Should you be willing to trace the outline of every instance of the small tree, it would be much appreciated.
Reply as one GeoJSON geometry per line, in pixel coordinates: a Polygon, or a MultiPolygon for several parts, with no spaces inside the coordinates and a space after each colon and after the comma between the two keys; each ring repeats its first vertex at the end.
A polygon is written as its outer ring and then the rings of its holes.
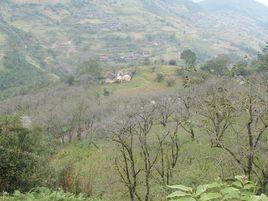
{"type": "Polygon", "coordinates": [[[235,76],[246,76],[250,74],[250,72],[248,68],[247,67],[247,63],[245,61],[241,61],[235,65],[234,66],[232,69],[232,75],[235,76]]]}
{"type": "Polygon", "coordinates": [[[162,73],[158,73],[156,77],[156,81],[158,82],[162,82],[165,78],[165,77],[162,73]]]}
{"type": "Polygon", "coordinates": [[[79,70],[79,74],[81,75],[84,74],[88,74],[93,77],[93,79],[97,80],[99,79],[101,75],[102,69],[98,62],[94,60],[90,59],[92,60],[90,60],[83,62],[79,70]]]}
{"type": "Polygon", "coordinates": [[[74,75],[69,75],[66,80],[66,82],[65,80],[66,84],[71,85],[73,85],[75,80],[75,79],[74,75]]]}
{"type": "Polygon", "coordinates": [[[174,65],[178,65],[177,64],[176,60],[173,59],[169,61],[169,65],[176,66],[174,65]]]}
{"type": "Polygon", "coordinates": [[[196,65],[196,61],[197,59],[196,55],[192,50],[188,49],[186,50],[184,50],[181,55],[181,59],[185,60],[185,62],[188,68],[189,67],[194,67],[196,65]]]}
{"type": "Polygon", "coordinates": [[[174,86],[176,83],[174,79],[169,79],[165,82],[167,82],[167,86],[170,87],[174,86]]]}
{"type": "Polygon", "coordinates": [[[265,48],[264,48],[262,53],[260,54],[258,54],[257,64],[259,72],[260,71],[268,70],[268,41],[265,48]]]}
{"type": "Polygon", "coordinates": [[[213,74],[219,75],[217,76],[223,75],[228,71],[228,67],[230,63],[230,60],[228,56],[226,55],[220,55],[208,61],[201,67],[201,69],[209,72],[213,74]]]}
{"type": "Polygon", "coordinates": [[[110,93],[105,87],[103,91],[103,96],[110,96],[110,93]]]}

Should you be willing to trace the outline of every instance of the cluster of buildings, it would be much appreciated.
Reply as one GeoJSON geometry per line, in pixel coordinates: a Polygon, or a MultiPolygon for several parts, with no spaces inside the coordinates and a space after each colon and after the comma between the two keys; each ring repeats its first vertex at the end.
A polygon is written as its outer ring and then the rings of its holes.
{"type": "Polygon", "coordinates": [[[127,82],[131,81],[133,77],[134,73],[134,71],[128,70],[119,70],[121,71],[110,73],[108,74],[105,80],[105,83],[113,83],[126,81],[127,82]]]}

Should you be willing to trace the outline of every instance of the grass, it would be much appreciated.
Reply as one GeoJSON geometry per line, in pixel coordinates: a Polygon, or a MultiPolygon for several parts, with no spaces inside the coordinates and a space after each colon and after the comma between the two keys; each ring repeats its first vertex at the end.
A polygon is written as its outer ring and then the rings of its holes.
{"type": "Polygon", "coordinates": [[[0,72],[4,70],[5,69],[3,63],[3,56],[4,56],[2,52],[0,50],[0,72]]]}
{"type": "Polygon", "coordinates": [[[0,33],[0,45],[6,42],[6,36],[4,34],[0,33]]]}
{"type": "Polygon", "coordinates": [[[39,70],[44,72],[44,68],[43,70],[40,66],[31,56],[27,55],[25,58],[26,61],[30,64],[35,67],[39,70]]]}
{"type": "Polygon", "coordinates": [[[176,76],[176,70],[180,67],[170,66],[157,66],[154,71],[154,67],[143,66],[138,68],[133,78],[130,82],[117,83],[111,84],[104,84],[98,87],[98,93],[102,93],[104,89],[106,89],[114,95],[126,95],[138,93],[147,93],[159,91],[164,91],[173,90],[174,88],[178,88],[182,87],[182,80],[181,78],[176,76]],[[156,79],[157,74],[161,72],[163,75],[164,73],[165,79],[161,82],[157,82],[156,79]],[[167,85],[166,81],[170,79],[174,79],[175,83],[174,87],[167,87],[167,85]]]}
{"type": "Polygon", "coordinates": [[[81,24],[92,24],[97,25],[105,23],[103,21],[103,20],[96,18],[98,19],[84,19],[79,22],[81,24]]]}
{"type": "Polygon", "coordinates": [[[18,20],[13,22],[12,21],[11,25],[26,32],[28,32],[32,30],[33,26],[34,25],[26,21],[20,20],[18,20]]]}

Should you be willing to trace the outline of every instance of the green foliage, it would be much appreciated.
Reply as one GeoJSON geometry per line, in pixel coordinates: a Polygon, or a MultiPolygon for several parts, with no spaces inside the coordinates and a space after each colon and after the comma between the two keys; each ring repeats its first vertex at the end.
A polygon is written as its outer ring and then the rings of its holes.
{"type": "Polygon", "coordinates": [[[69,75],[71,76],[68,76],[65,82],[67,83],[65,84],[72,85],[73,85],[75,80],[75,79],[74,75],[69,75]]]}
{"type": "Polygon", "coordinates": [[[188,49],[186,50],[184,50],[181,55],[181,59],[185,60],[185,62],[188,68],[189,67],[194,67],[196,65],[196,61],[197,59],[196,55],[192,50],[188,49]]]}
{"type": "Polygon", "coordinates": [[[208,61],[201,67],[202,70],[207,71],[213,74],[220,75],[224,75],[228,70],[228,65],[230,64],[230,60],[228,56],[224,55],[220,55],[208,61]]]}
{"type": "Polygon", "coordinates": [[[102,201],[99,199],[90,199],[85,197],[81,194],[79,195],[75,195],[70,193],[66,193],[61,190],[59,191],[53,191],[49,189],[40,187],[28,193],[22,193],[19,191],[14,191],[16,192],[12,195],[5,195],[1,197],[0,196],[0,201],[52,201],[50,200],[57,201],[102,201]]]}
{"type": "Polygon", "coordinates": [[[158,73],[156,77],[156,82],[161,82],[165,79],[165,75],[161,73],[158,73]]]}
{"type": "Polygon", "coordinates": [[[46,159],[49,153],[49,147],[43,135],[42,136],[42,131],[38,128],[31,128],[33,129],[24,128],[21,123],[21,118],[18,116],[6,116],[0,118],[0,186],[0,192],[4,191],[8,192],[12,192],[17,189],[23,191],[27,191],[36,186],[39,185],[45,176],[45,168],[48,169],[46,165],[46,159]]]}
{"type": "Polygon", "coordinates": [[[247,63],[244,61],[239,62],[238,64],[234,65],[233,70],[232,68],[232,72],[234,75],[241,76],[246,76],[250,74],[250,72],[248,68],[247,67],[247,63]]]}
{"type": "Polygon", "coordinates": [[[80,76],[82,74],[89,74],[94,77],[98,79],[100,77],[102,69],[101,68],[98,62],[94,60],[91,59],[91,60],[86,61],[82,64],[80,69],[79,72],[80,76]]]}
{"type": "Polygon", "coordinates": [[[265,48],[263,49],[263,53],[258,55],[257,64],[259,72],[260,71],[268,70],[268,41],[267,44],[265,48]]]}
{"type": "Polygon", "coordinates": [[[103,96],[110,96],[110,93],[105,87],[103,91],[103,96]]]}
{"type": "Polygon", "coordinates": [[[176,189],[176,191],[172,193],[168,196],[168,199],[176,201],[211,201],[209,200],[218,201],[258,201],[256,200],[263,201],[267,201],[268,197],[263,194],[259,196],[256,195],[258,188],[253,182],[249,181],[246,177],[242,176],[236,176],[234,181],[225,183],[219,182],[209,183],[211,184],[200,185],[195,189],[181,185],[168,186],[171,189],[176,189]]]}
{"type": "Polygon", "coordinates": [[[174,79],[169,79],[165,82],[167,82],[167,86],[170,87],[174,86],[176,83],[174,79]]]}
{"type": "Polygon", "coordinates": [[[169,61],[169,65],[173,65],[173,66],[177,65],[177,64],[176,60],[173,59],[169,61]]]}
{"type": "Polygon", "coordinates": [[[45,83],[45,78],[43,73],[38,69],[26,61],[24,55],[20,53],[16,52],[9,52],[5,58],[3,63],[5,67],[5,71],[0,73],[0,90],[6,90],[6,89],[18,86],[24,85],[28,86],[37,85],[41,85],[45,83]]]}

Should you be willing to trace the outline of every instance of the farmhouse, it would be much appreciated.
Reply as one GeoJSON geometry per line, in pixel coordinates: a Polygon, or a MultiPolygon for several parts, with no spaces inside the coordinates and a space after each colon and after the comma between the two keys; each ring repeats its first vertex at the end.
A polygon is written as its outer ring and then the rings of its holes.
{"type": "Polygon", "coordinates": [[[130,82],[132,80],[134,73],[133,71],[127,70],[121,70],[116,73],[109,73],[106,77],[105,83],[113,83],[127,81],[125,82],[130,82]]]}

